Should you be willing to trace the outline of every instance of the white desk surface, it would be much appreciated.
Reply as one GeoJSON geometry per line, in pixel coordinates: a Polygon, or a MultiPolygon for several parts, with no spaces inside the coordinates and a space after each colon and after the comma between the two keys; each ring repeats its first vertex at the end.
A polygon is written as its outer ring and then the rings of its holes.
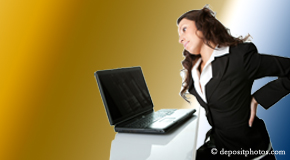
{"type": "Polygon", "coordinates": [[[175,130],[167,134],[162,135],[150,134],[124,133],[117,133],[114,140],[111,142],[110,160],[165,160],[194,160],[195,158],[197,135],[199,116],[199,110],[198,108],[193,117],[184,123],[175,130]]]}

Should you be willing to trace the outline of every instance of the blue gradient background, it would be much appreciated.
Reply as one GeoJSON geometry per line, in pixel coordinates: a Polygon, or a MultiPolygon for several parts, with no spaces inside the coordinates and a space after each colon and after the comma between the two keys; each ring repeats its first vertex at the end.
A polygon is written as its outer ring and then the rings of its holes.
{"type": "MultiPolygon", "coordinates": [[[[289,30],[290,26],[290,19],[289,10],[290,2],[282,0],[274,1],[244,1],[240,4],[238,9],[240,14],[243,10],[244,13],[234,17],[233,16],[229,17],[229,20],[235,21],[234,28],[230,27],[231,31],[239,33],[245,35],[248,33],[253,37],[253,42],[256,46],[258,48],[258,52],[268,54],[280,56],[289,57],[289,40],[290,34],[289,30]]],[[[271,140],[274,150],[285,150],[286,155],[276,155],[276,158],[280,160],[285,160],[289,159],[290,149],[289,145],[290,141],[288,137],[289,133],[289,125],[288,123],[290,119],[289,113],[290,109],[289,106],[290,100],[290,96],[287,95],[267,110],[263,109],[259,104],[258,108],[257,115],[265,121],[271,140]]],[[[253,86],[252,93],[268,82],[273,80],[277,77],[267,77],[255,81],[253,86]]]]}

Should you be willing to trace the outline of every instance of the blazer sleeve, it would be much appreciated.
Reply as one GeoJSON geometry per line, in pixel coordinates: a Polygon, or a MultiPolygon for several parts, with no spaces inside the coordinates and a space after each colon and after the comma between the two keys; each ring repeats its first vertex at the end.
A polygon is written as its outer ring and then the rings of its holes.
{"type": "Polygon", "coordinates": [[[271,55],[261,54],[257,52],[256,46],[252,43],[248,43],[246,51],[243,55],[243,60],[244,68],[249,79],[253,80],[267,76],[277,76],[278,78],[268,83],[259,89],[252,95],[261,106],[266,109],[270,108],[274,104],[290,92],[290,59],[288,58],[271,55]]]}

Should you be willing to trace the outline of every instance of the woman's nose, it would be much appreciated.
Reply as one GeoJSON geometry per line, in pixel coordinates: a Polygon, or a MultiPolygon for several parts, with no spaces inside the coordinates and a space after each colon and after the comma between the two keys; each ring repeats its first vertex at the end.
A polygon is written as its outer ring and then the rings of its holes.
{"type": "Polygon", "coordinates": [[[181,43],[181,45],[184,40],[183,36],[180,36],[179,39],[179,43],[181,43]]]}

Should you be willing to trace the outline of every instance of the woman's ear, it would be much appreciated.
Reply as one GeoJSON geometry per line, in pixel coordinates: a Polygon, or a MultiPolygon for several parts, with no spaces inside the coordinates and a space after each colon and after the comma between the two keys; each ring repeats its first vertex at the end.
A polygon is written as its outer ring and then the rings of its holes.
{"type": "Polygon", "coordinates": [[[197,29],[195,34],[201,39],[203,38],[203,34],[202,31],[198,30],[197,29]]]}

